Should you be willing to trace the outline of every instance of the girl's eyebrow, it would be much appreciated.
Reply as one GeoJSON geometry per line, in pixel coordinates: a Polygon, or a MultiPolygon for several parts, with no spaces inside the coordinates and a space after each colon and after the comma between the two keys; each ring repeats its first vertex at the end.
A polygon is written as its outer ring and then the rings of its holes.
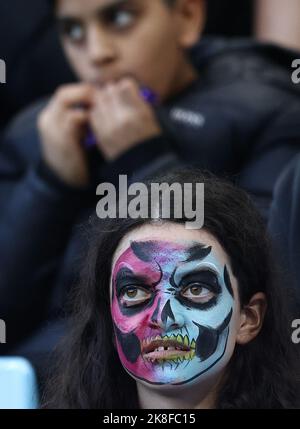
{"type": "MultiPolygon", "coordinates": [[[[175,267],[170,279],[171,284],[175,287],[178,287],[183,277],[189,274],[196,273],[203,270],[201,267],[199,270],[199,265],[212,251],[212,247],[199,242],[198,242],[190,246],[186,251],[187,257],[180,266],[175,267]]],[[[218,277],[219,276],[219,272],[217,268],[214,264],[208,263],[210,264],[205,263],[205,267],[207,271],[210,271],[218,277]]]]}
{"type": "Polygon", "coordinates": [[[219,279],[221,273],[220,273],[218,269],[214,264],[206,262],[202,262],[201,260],[195,260],[191,262],[189,261],[184,263],[180,266],[175,268],[174,272],[172,274],[170,281],[174,287],[178,287],[182,280],[185,276],[194,274],[199,273],[202,271],[209,271],[219,279]]]}
{"type": "Polygon", "coordinates": [[[117,273],[115,279],[115,285],[117,289],[124,286],[127,282],[129,284],[130,282],[141,283],[146,286],[155,287],[160,281],[161,280],[153,282],[150,276],[144,275],[140,273],[136,273],[130,269],[126,267],[126,268],[122,267],[117,273]]]}
{"type": "Polygon", "coordinates": [[[145,279],[146,277],[134,273],[131,269],[127,268],[121,268],[118,272],[116,276],[116,282],[121,282],[125,280],[140,279],[145,279]]]}

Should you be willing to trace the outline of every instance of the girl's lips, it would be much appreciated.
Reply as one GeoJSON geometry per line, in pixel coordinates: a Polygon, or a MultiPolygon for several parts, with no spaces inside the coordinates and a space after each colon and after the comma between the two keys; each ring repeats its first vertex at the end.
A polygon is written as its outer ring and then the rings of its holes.
{"type": "Polygon", "coordinates": [[[143,359],[153,363],[163,364],[164,362],[169,361],[177,363],[193,359],[195,356],[195,352],[196,344],[194,338],[191,342],[187,336],[183,337],[182,335],[172,335],[170,336],[158,336],[153,338],[149,338],[142,341],[141,348],[143,359]]]}
{"type": "Polygon", "coordinates": [[[147,344],[143,344],[142,349],[142,353],[146,355],[152,352],[176,352],[180,351],[189,352],[191,348],[190,347],[190,346],[181,342],[171,339],[157,339],[153,340],[147,344]]]}
{"type": "Polygon", "coordinates": [[[174,350],[169,349],[167,350],[159,351],[155,351],[145,354],[144,353],[144,358],[147,359],[152,360],[150,359],[158,360],[162,359],[163,360],[169,360],[176,359],[181,357],[185,358],[189,353],[190,355],[190,351],[179,350],[173,349],[174,350]]]}

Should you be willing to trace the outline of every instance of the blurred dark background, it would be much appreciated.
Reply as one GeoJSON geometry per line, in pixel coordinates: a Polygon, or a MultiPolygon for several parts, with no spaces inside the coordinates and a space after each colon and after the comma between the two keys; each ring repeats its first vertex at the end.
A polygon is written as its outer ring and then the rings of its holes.
{"type": "MultiPolygon", "coordinates": [[[[7,68],[7,85],[0,85],[0,129],[4,127],[11,118],[24,107],[38,99],[53,92],[58,85],[75,79],[63,55],[56,32],[55,25],[52,19],[48,0],[1,0],[0,5],[0,58],[5,60],[7,68]]],[[[208,19],[205,34],[216,34],[230,37],[239,36],[248,36],[252,34],[253,0],[208,0],[208,19]]]]}

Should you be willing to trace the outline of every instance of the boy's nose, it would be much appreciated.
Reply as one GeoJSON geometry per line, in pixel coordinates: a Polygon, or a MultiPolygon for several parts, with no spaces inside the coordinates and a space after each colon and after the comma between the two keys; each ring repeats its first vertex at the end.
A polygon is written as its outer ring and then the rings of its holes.
{"type": "Polygon", "coordinates": [[[89,29],[88,40],[88,52],[90,61],[95,65],[103,65],[111,62],[115,59],[116,55],[116,49],[112,39],[103,31],[96,25],[89,29]]]}

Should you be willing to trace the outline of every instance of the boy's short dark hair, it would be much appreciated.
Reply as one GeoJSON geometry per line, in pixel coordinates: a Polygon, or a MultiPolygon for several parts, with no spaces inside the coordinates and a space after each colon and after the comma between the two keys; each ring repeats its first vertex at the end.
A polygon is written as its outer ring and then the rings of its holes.
{"type": "MultiPolygon", "coordinates": [[[[168,6],[172,6],[177,0],[163,0],[168,6]]],[[[53,7],[54,7],[57,0],[48,0],[48,1],[53,9],[53,7]]]]}

